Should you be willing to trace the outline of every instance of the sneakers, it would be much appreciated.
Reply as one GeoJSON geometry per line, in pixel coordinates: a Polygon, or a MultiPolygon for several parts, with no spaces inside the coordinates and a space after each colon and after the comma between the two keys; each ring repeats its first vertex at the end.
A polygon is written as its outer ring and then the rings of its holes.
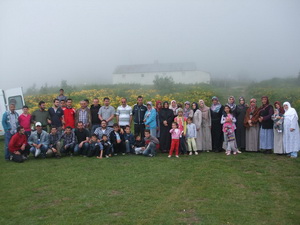
{"type": "Polygon", "coordinates": [[[190,152],[189,155],[192,155],[192,152],[190,152]]]}
{"type": "Polygon", "coordinates": [[[226,151],[226,155],[228,156],[232,153],[230,151],[226,151]]]}
{"type": "Polygon", "coordinates": [[[238,153],[236,152],[232,153],[235,155],[238,153]]]}
{"type": "Polygon", "coordinates": [[[153,157],[153,155],[151,154],[149,154],[149,157],[153,157]]]}
{"type": "Polygon", "coordinates": [[[125,154],[126,153],[122,153],[123,157],[125,154]]]}
{"type": "Polygon", "coordinates": [[[198,153],[199,152],[195,151],[195,155],[198,155],[198,153]]]}
{"type": "Polygon", "coordinates": [[[242,152],[238,150],[237,149],[237,153],[241,154],[242,152]]]}
{"type": "Polygon", "coordinates": [[[168,155],[168,158],[171,158],[171,155],[168,155]]]}
{"type": "Polygon", "coordinates": [[[179,158],[179,156],[177,155],[174,157],[179,158]]]}
{"type": "Polygon", "coordinates": [[[109,158],[109,156],[107,155],[104,157],[109,158]]]}
{"type": "Polygon", "coordinates": [[[40,155],[41,151],[40,149],[36,149],[35,153],[35,157],[38,157],[40,155]]]}

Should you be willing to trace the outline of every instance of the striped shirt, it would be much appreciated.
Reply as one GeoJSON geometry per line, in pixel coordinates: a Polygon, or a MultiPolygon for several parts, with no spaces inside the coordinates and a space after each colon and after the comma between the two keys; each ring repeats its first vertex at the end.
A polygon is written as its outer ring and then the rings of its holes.
{"type": "Polygon", "coordinates": [[[130,118],[132,114],[132,107],[131,107],[127,105],[124,108],[122,105],[117,108],[117,112],[116,115],[119,116],[119,126],[123,126],[130,125],[130,118]]]}

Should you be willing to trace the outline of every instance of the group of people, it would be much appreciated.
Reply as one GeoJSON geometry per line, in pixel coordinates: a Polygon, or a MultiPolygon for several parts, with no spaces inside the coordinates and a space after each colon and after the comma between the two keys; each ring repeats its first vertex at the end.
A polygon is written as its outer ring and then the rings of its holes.
{"type": "Polygon", "coordinates": [[[20,116],[16,111],[14,103],[9,104],[9,110],[3,114],[2,122],[5,132],[5,159],[20,162],[25,161],[30,153],[37,158],[55,157],[59,158],[63,155],[81,155],[87,157],[108,158],[114,155],[139,154],[152,157],[156,155],[158,151],[168,153],[168,157],[172,157],[174,151],[177,158],[181,154],[198,155],[199,151],[208,151],[220,152],[225,150],[226,155],[237,154],[244,151],[283,154],[287,154],[291,157],[296,157],[300,147],[300,137],[297,111],[291,107],[290,103],[286,102],[281,105],[277,100],[272,107],[267,96],[261,97],[262,105],[258,108],[256,99],[251,99],[249,106],[241,96],[237,105],[234,97],[230,96],[227,103],[223,106],[217,97],[213,97],[211,107],[206,106],[203,100],[191,103],[187,101],[181,104],[172,99],[170,106],[168,102],[157,101],[154,107],[151,101],[145,104],[142,96],[137,96],[137,103],[132,107],[128,105],[126,97],[121,99],[121,105],[115,108],[110,105],[110,99],[106,96],[101,107],[98,97],[93,99],[93,103],[90,107],[87,99],[80,101],[80,108],[75,110],[72,106],[72,99],[66,97],[62,88],[60,94],[53,102],[53,106],[46,110],[46,104],[43,100],[39,102],[39,109],[29,114],[27,105],[23,107],[23,112],[20,116]],[[131,130],[133,122],[133,133],[131,130]]]}

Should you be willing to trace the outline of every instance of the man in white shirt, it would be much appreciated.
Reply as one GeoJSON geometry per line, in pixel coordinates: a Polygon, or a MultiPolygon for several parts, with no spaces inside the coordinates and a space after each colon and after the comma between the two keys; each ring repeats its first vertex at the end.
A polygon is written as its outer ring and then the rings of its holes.
{"type": "Polygon", "coordinates": [[[122,129],[124,130],[126,125],[131,126],[132,118],[132,107],[128,106],[127,104],[127,100],[126,98],[122,98],[121,100],[121,104],[117,109],[116,116],[117,122],[122,129]]]}

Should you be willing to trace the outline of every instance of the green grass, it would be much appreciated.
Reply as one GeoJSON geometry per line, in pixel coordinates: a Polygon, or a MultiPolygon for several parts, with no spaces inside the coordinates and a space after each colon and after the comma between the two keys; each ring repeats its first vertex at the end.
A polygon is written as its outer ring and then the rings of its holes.
{"type": "MultiPolygon", "coordinates": [[[[237,156],[226,156],[222,153],[204,153],[197,156],[185,156],[178,159],[174,158],[168,159],[166,155],[161,154],[153,158],[148,158],[140,156],[120,156],[108,159],[103,159],[76,157],[70,158],[38,160],[31,159],[21,164],[10,162],[5,162],[1,150],[0,171],[1,169],[0,224],[16,224],[285,224],[299,224],[300,218],[300,201],[299,188],[300,180],[299,159],[290,159],[283,156],[271,155],[265,155],[257,153],[244,153],[237,156]]],[[[0,149],[3,150],[3,138],[0,143],[0,149]]]]}

